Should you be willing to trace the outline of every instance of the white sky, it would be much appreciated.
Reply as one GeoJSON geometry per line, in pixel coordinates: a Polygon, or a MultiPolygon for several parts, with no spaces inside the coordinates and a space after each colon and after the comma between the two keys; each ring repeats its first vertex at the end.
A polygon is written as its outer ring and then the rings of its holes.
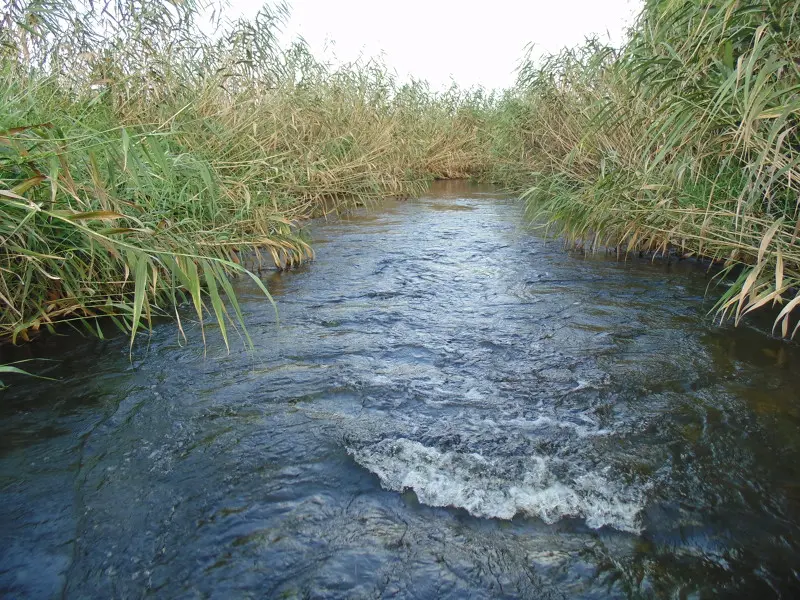
{"type": "MultiPolygon", "coordinates": [[[[453,80],[463,86],[481,85],[487,88],[506,87],[513,83],[514,71],[528,44],[534,43],[534,53],[555,52],[564,47],[579,44],[587,35],[596,34],[619,45],[641,4],[641,0],[484,0],[393,0],[290,0],[292,17],[286,31],[287,37],[303,36],[317,57],[340,62],[381,55],[388,66],[403,80],[410,75],[427,80],[436,88],[445,87],[453,80]]],[[[231,17],[239,15],[252,16],[263,5],[263,0],[231,0],[231,17]]]]}

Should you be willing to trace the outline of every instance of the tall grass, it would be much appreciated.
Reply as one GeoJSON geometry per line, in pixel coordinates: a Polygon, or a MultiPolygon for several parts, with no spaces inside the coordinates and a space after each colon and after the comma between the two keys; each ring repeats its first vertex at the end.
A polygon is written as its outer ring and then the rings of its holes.
{"type": "MultiPolygon", "coordinates": [[[[204,7],[191,1],[140,0],[77,4],[67,0],[4,0],[0,28],[0,337],[25,340],[32,331],[71,319],[99,332],[97,317],[110,317],[133,336],[156,315],[178,315],[177,306],[185,300],[192,304],[200,321],[213,314],[227,343],[229,327],[244,325],[228,276],[243,272],[240,254],[255,250],[284,269],[310,257],[313,252],[295,227],[298,220],[363,204],[385,195],[418,195],[432,177],[462,176],[485,168],[476,142],[477,124],[489,100],[479,92],[434,94],[421,82],[399,86],[381,64],[367,63],[332,69],[314,59],[301,42],[282,48],[276,39],[288,12],[283,5],[266,6],[254,20],[220,24],[217,34],[206,35],[198,24],[204,7]]],[[[253,276],[267,297],[269,291],[253,276]]]]}
{"type": "MultiPolygon", "coordinates": [[[[215,318],[227,343],[229,328],[245,329],[229,276],[244,273],[242,254],[254,252],[284,269],[313,256],[297,224],[312,216],[350,209],[381,197],[418,195],[433,177],[484,177],[525,192],[532,213],[592,247],[701,256],[742,271],[716,306],[721,319],[739,320],[762,306],[782,306],[775,325],[785,337],[797,332],[791,316],[800,303],[800,131],[800,52],[797,2],[786,0],[648,0],[623,49],[613,49],[594,41],[540,61],[524,61],[517,85],[499,95],[458,89],[433,94],[424,82],[398,83],[384,66],[373,61],[332,68],[315,59],[301,41],[282,47],[277,38],[288,12],[284,5],[268,5],[252,21],[216,22],[219,31],[208,35],[199,25],[201,15],[220,6],[203,7],[194,0],[117,0],[103,5],[81,0],[1,0],[0,58],[0,338],[25,339],[40,328],[71,320],[99,333],[98,318],[111,318],[133,337],[157,315],[179,316],[178,304],[190,302],[199,321],[215,318]]],[[[268,289],[252,275],[268,299],[268,289]]]]}
{"type": "Polygon", "coordinates": [[[612,246],[624,251],[678,252],[712,259],[742,272],[716,305],[719,317],[739,322],[745,314],[763,306],[783,305],[774,324],[784,336],[796,334],[800,324],[791,326],[791,315],[800,302],[800,249],[798,245],[800,197],[800,5],[794,0],[724,0],[714,3],[696,0],[648,0],[624,49],[617,50],[592,42],[535,64],[530,61],[522,69],[517,89],[505,99],[501,111],[514,117],[515,136],[502,126],[500,131],[513,141],[493,145],[528,185],[526,195],[533,214],[557,224],[565,235],[595,246],[612,246]]]}

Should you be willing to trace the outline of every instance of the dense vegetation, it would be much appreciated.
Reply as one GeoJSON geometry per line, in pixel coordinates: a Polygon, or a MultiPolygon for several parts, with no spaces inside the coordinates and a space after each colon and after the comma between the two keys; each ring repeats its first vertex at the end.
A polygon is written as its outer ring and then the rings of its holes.
{"type": "Polygon", "coordinates": [[[713,259],[728,267],[721,275],[735,279],[716,307],[721,320],[732,315],[737,323],[745,313],[766,305],[785,304],[776,321],[784,336],[796,333],[798,326],[790,327],[790,312],[800,304],[800,248],[797,244],[800,222],[800,4],[795,0],[648,0],[625,48],[616,50],[593,43],[522,68],[518,88],[506,100],[500,114],[511,114],[506,143],[521,160],[512,162],[498,178],[528,181],[527,199],[533,212],[556,224],[564,234],[595,247],[606,245],[626,251],[676,252],[713,259]]]}
{"type": "Polygon", "coordinates": [[[384,196],[419,194],[433,176],[465,176],[482,168],[475,153],[476,113],[484,103],[481,93],[450,92],[433,96],[423,83],[397,85],[380,64],[363,64],[332,70],[315,60],[301,43],[281,49],[275,39],[287,12],[281,6],[263,9],[254,22],[229,23],[213,36],[202,33],[197,6],[147,0],[81,7],[66,0],[24,1],[7,3],[0,33],[0,241],[0,336],[25,337],[31,331],[69,318],[93,327],[98,316],[109,316],[130,333],[155,314],[174,313],[176,305],[187,296],[200,318],[210,309],[225,336],[229,309],[234,323],[242,321],[227,276],[240,270],[240,253],[256,249],[284,268],[310,257],[312,251],[294,227],[296,220],[349,207],[384,196]]]}
{"type": "Polygon", "coordinates": [[[522,67],[516,87],[499,95],[457,89],[433,94],[424,83],[398,84],[379,63],[331,68],[314,59],[301,42],[281,48],[275,39],[287,12],[281,5],[264,8],[255,20],[224,24],[214,35],[202,32],[198,7],[189,1],[137,0],[98,5],[58,0],[4,0],[0,43],[0,337],[22,338],[57,321],[76,321],[93,329],[98,317],[110,317],[131,334],[157,314],[179,315],[177,304],[189,300],[201,321],[210,312],[226,337],[226,327],[243,324],[228,276],[242,271],[242,254],[255,251],[284,268],[311,257],[312,251],[295,225],[310,216],[347,209],[387,195],[418,195],[432,178],[474,176],[525,191],[533,215],[556,224],[562,233],[593,248],[609,246],[628,251],[674,252],[710,258],[741,271],[718,305],[722,317],[785,302],[777,322],[785,335],[791,334],[790,313],[800,302],[799,216],[800,34],[796,0],[648,0],[623,50],[592,43],[522,67]]]}

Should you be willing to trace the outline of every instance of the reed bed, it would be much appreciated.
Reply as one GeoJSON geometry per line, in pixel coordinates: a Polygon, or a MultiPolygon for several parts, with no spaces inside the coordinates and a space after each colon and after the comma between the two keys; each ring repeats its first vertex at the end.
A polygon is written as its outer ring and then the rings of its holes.
{"type": "Polygon", "coordinates": [[[623,252],[646,251],[704,257],[727,266],[720,280],[733,280],[715,307],[721,321],[731,317],[737,325],[746,313],[765,306],[781,306],[774,326],[784,336],[797,334],[800,323],[791,324],[793,312],[800,304],[800,219],[800,130],[800,5],[792,0],[727,0],[712,2],[690,0],[648,0],[625,45],[620,51],[592,41],[535,64],[529,60],[521,70],[517,88],[507,95],[498,111],[511,115],[493,145],[499,157],[495,179],[523,186],[533,218],[548,220],[560,233],[594,247],[613,247],[623,252]],[[737,278],[726,278],[736,269],[737,278]]]}
{"type": "Polygon", "coordinates": [[[421,194],[432,178],[477,177],[523,191],[533,218],[590,247],[704,257],[725,265],[728,286],[717,306],[718,316],[738,323],[750,310],[779,305],[776,328],[786,337],[799,331],[793,315],[800,302],[800,132],[800,33],[797,2],[788,0],[647,0],[624,48],[614,50],[594,40],[541,61],[525,60],[514,88],[498,93],[454,88],[434,94],[424,82],[398,83],[382,63],[367,62],[333,68],[316,60],[301,41],[283,47],[276,41],[289,9],[269,4],[252,21],[215,22],[219,30],[209,35],[198,24],[207,7],[190,0],[119,0],[105,4],[68,0],[3,0],[0,43],[0,337],[16,341],[63,321],[102,334],[99,319],[111,319],[133,338],[158,315],[174,316],[181,328],[179,304],[190,303],[198,320],[215,319],[226,342],[233,327],[250,343],[229,277],[250,275],[268,299],[268,288],[241,264],[250,253],[286,269],[314,255],[298,224],[309,217],[348,210],[383,197],[421,194]]]}
{"type": "MultiPolygon", "coordinates": [[[[140,0],[95,5],[64,0],[5,0],[0,28],[0,338],[27,339],[31,333],[59,322],[75,322],[102,335],[98,318],[111,318],[132,337],[158,314],[179,317],[178,304],[190,302],[200,322],[211,314],[227,343],[231,326],[246,332],[229,276],[248,273],[242,266],[242,253],[255,251],[285,269],[313,256],[296,223],[313,216],[350,209],[384,196],[418,195],[433,177],[463,176],[484,169],[475,139],[477,124],[487,103],[481,92],[433,94],[424,83],[398,85],[383,65],[372,62],[332,69],[314,59],[301,41],[282,48],[276,38],[288,12],[284,5],[266,6],[254,20],[223,23],[215,34],[204,33],[198,23],[204,7],[195,3],[140,0]]],[[[268,298],[268,290],[256,276],[250,275],[268,298]]]]}

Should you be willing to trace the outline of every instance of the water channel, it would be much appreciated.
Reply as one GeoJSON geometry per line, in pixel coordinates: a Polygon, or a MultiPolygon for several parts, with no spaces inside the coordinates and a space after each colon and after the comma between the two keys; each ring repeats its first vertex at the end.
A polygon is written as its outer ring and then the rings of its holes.
{"type": "Polygon", "coordinates": [[[255,350],[248,351],[233,337],[230,354],[212,324],[206,326],[206,348],[188,309],[183,323],[190,341],[184,345],[173,322],[160,323],[134,346],[132,361],[124,335],[103,340],[72,335],[47,337],[15,353],[57,359],[43,370],[58,381],[19,379],[0,396],[0,595],[18,598],[643,598],[796,597],[800,592],[800,355],[796,346],[771,338],[757,321],[736,329],[712,324],[705,295],[710,276],[697,263],[582,255],[529,229],[520,202],[483,187],[451,182],[438,184],[423,199],[392,202],[347,218],[312,224],[317,260],[291,272],[263,272],[278,305],[280,319],[251,282],[236,281],[255,350]]]}

